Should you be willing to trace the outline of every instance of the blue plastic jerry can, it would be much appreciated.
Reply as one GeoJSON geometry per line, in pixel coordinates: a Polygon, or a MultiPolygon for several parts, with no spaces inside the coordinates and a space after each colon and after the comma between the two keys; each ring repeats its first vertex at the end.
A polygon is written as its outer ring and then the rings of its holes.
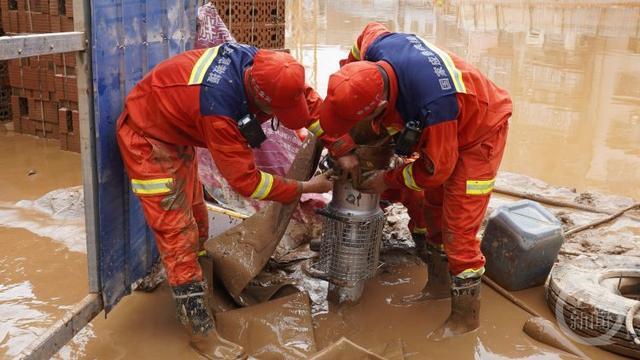
{"type": "Polygon", "coordinates": [[[506,289],[513,291],[543,285],[557,258],[560,249],[564,241],[564,236],[560,221],[550,212],[536,201],[523,200],[514,203],[499,207],[490,216],[482,240],[481,249],[486,258],[486,275],[506,289]]]}

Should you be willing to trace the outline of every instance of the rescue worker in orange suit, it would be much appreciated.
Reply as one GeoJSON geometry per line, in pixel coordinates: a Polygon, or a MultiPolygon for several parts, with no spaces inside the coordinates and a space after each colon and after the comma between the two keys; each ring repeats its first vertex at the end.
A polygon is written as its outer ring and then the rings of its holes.
{"type": "MultiPolygon", "coordinates": [[[[461,59],[411,34],[389,32],[381,23],[369,23],[357,39],[347,59],[341,61],[341,69],[330,76],[327,94],[320,117],[321,128],[329,136],[340,136],[357,127],[367,126],[374,134],[387,134],[395,143],[396,153],[405,158],[404,163],[391,170],[370,174],[361,184],[361,190],[385,195],[405,203],[412,218],[414,237],[419,252],[428,265],[428,282],[419,297],[423,299],[451,298],[451,312],[445,323],[429,336],[433,339],[441,339],[472,331],[479,328],[480,289],[485,260],[476,236],[484,216],[505,146],[512,103],[507,92],[494,84],[476,69],[461,59]]],[[[357,157],[348,154],[341,161],[352,172],[357,166],[357,157]]]]}
{"type": "MultiPolygon", "coordinates": [[[[251,147],[258,147],[264,136],[259,124],[276,117],[286,128],[297,129],[308,126],[311,131],[319,127],[319,111],[322,101],[318,94],[304,82],[304,68],[287,53],[271,51],[234,43],[225,43],[217,47],[187,51],[160,63],[135,86],[127,97],[124,110],[117,123],[117,139],[124,164],[131,182],[131,188],[140,200],[146,221],[154,233],[157,246],[177,305],[179,318],[191,333],[192,345],[202,354],[210,357],[231,358],[241,356],[241,349],[219,337],[205,300],[206,286],[197,258],[203,254],[202,245],[208,235],[208,219],[194,153],[195,146],[208,148],[219,170],[234,190],[243,196],[286,203],[294,201],[303,193],[321,193],[331,190],[332,184],[326,175],[319,175],[306,182],[295,181],[261,171],[256,168],[251,147]]],[[[322,136],[325,144],[337,156],[349,150],[351,145],[322,136]]]]}

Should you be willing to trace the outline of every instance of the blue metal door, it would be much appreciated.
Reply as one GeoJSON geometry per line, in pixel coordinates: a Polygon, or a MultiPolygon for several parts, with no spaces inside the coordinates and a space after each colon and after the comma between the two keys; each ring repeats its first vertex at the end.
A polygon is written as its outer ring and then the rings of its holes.
{"type": "Polygon", "coordinates": [[[164,59],[189,49],[194,45],[196,0],[93,0],[91,4],[92,34],[92,56],[98,187],[98,227],[99,231],[98,256],[100,280],[105,312],[109,311],[121,298],[129,293],[133,283],[147,274],[158,257],[152,235],[145,223],[139,203],[131,191],[118,150],[115,135],[115,123],[122,110],[125,97],[130,90],[147,72],[164,59]]]}

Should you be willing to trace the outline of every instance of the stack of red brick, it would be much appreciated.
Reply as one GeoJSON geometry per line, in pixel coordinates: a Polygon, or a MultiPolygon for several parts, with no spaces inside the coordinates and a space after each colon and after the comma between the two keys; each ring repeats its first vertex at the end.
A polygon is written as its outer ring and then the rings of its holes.
{"type": "MultiPolygon", "coordinates": [[[[75,73],[75,54],[69,53],[34,57],[12,60],[8,61],[9,84],[11,88],[11,111],[15,130],[21,133],[59,140],[61,149],[80,152],[77,83],[75,73]]],[[[66,31],[73,31],[72,0],[0,0],[0,12],[6,33],[42,33],[66,31]]]]}
{"type": "MultiPolygon", "coordinates": [[[[11,120],[11,113],[10,102],[11,90],[9,86],[8,73],[8,63],[5,61],[0,61],[0,123],[11,120]]],[[[0,36],[5,36],[2,21],[2,16],[0,16],[0,36]]]]}
{"type": "Polygon", "coordinates": [[[285,40],[285,0],[212,0],[213,5],[215,6],[219,14],[231,33],[238,42],[249,44],[262,48],[275,48],[279,49],[284,48],[285,40]]]}

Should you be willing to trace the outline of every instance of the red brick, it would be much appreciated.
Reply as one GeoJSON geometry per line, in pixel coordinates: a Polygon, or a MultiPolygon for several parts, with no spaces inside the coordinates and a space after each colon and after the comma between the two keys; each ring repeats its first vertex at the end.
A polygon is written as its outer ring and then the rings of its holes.
{"type": "Polygon", "coordinates": [[[70,101],[74,101],[77,102],[78,100],[77,77],[73,76],[68,76],[66,77],[67,81],[65,86],[66,88],[67,94],[66,99],[70,101]]]}
{"type": "Polygon", "coordinates": [[[58,111],[58,127],[60,130],[60,134],[65,134],[69,132],[69,128],[74,126],[72,121],[70,125],[69,123],[69,115],[71,110],[70,110],[66,108],[59,108],[58,111]]]}
{"type": "Polygon", "coordinates": [[[31,12],[31,22],[30,26],[33,28],[33,32],[38,33],[48,33],[51,31],[50,20],[49,15],[45,13],[35,13],[31,12]]]}
{"type": "Polygon", "coordinates": [[[65,83],[65,79],[63,75],[57,74],[54,76],[55,88],[55,92],[59,99],[61,100],[65,98],[65,89],[64,87],[65,83]]]}
{"type": "Polygon", "coordinates": [[[60,145],[60,149],[63,150],[67,150],[68,148],[67,138],[67,134],[62,134],[61,132],[59,137],[60,145]]]}
{"type": "Polygon", "coordinates": [[[51,32],[61,32],[61,27],[60,16],[56,15],[50,15],[50,24],[51,32]]]}
{"type": "Polygon", "coordinates": [[[58,125],[45,122],[43,122],[40,120],[33,120],[32,118],[32,122],[34,129],[34,133],[38,136],[43,138],[58,139],[59,137],[58,125]]]}
{"type": "Polygon", "coordinates": [[[49,0],[35,0],[35,5],[31,10],[46,14],[49,14],[50,11],[49,0]]]}
{"type": "Polygon", "coordinates": [[[27,33],[31,32],[29,25],[27,16],[27,12],[23,10],[18,10],[17,15],[18,13],[18,32],[21,33],[27,33]]]}
{"type": "Polygon", "coordinates": [[[9,20],[7,24],[3,22],[4,31],[12,33],[17,33],[20,31],[19,28],[18,11],[13,10],[9,10],[8,13],[9,20]]]}
{"type": "MultiPolygon", "coordinates": [[[[67,17],[61,16],[60,17],[60,21],[61,31],[65,32],[74,31],[74,24],[73,19],[67,17]]],[[[69,11],[68,8],[67,11],[69,11]]]]}
{"type": "Polygon", "coordinates": [[[73,0],[59,0],[61,1],[65,1],[65,7],[66,13],[65,15],[69,18],[73,18],[73,0]]]}
{"type": "Polygon", "coordinates": [[[63,150],[76,152],[80,152],[80,143],[79,134],[77,133],[69,133],[64,135],[60,134],[60,148],[63,150]]]}
{"type": "Polygon", "coordinates": [[[31,135],[35,135],[35,128],[32,120],[26,116],[22,116],[20,119],[21,125],[21,133],[31,135]]]}
{"type": "Polygon", "coordinates": [[[25,89],[26,95],[28,97],[35,99],[47,101],[52,101],[50,92],[46,90],[41,91],[39,90],[31,90],[25,89]]]}
{"type": "Polygon", "coordinates": [[[39,90],[41,85],[40,82],[40,69],[35,67],[27,66],[22,66],[22,77],[20,81],[20,87],[27,89],[35,90],[39,90]]]}
{"type": "MultiPolygon", "coordinates": [[[[61,54],[56,54],[58,55],[56,59],[54,59],[54,61],[55,65],[62,66],[60,67],[65,66],[73,68],[75,68],[76,64],[76,53],[65,53],[61,54]]],[[[69,73],[69,69],[67,69],[68,71],[69,73]]]]}
{"type": "MultiPolygon", "coordinates": [[[[19,127],[20,125],[20,112],[19,97],[17,96],[11,96],[11,105],[12,119],[14,123],[14,127],[19,127]]],[[[19,132],[21,131],[17,130],[15,131],[19,132]]]]}
{"type": "Polygon", "coordinates": [[[14,60],[10,60],[9,63],[9,85],[16,88],[21,88],[22,86],[22,81],[20,65],[19,66],[19,61],[14,60]]]}
{"type": "Polygon", "coordinates": [[[55,72],[49,70],[45,72],[45,76],[46,82],[44,88],[45,88],[47,92],[53,92],[56,90],[55,83],[55,72]]]}
{"type": "Polygon", "coordinates": [[[53,16],[55,15],[55,16],[59,15],[59,5],[58,0],[49,0],[49,14],[53,16]]]}
{"type": "Polygon", "coordinates": [[[80,130],[79,119],[79,112],[76,110],[72,110],[72,122],[73,132],[79,134],[80,130]]]}
{"type": "Polygon", "coordinates": [[[8,0],[0,0],[0,15],[1,15],[0,19],[2,23],[3,25],[4,23],[4,31],[8,32],[9,31],[8,27],[10,22],[9,17],[9,13],[8,0]]]}

